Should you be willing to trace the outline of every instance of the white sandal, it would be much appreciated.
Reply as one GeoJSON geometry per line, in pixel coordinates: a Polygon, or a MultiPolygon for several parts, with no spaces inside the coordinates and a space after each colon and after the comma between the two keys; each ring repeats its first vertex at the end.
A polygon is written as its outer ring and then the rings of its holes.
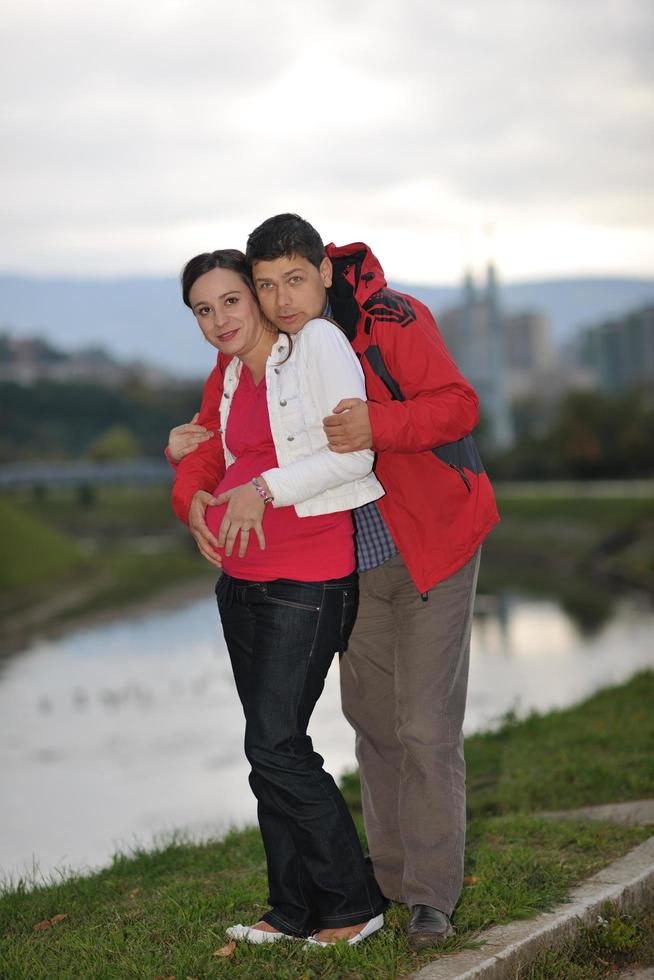
{"type": "Polygon", "coordinates": [[[285,934],[281,932],[271,932],[243,925],[239,923],[226,929],[226,934],[231,940],[244,941],[254,944],[272,943],[282,939],[297,939],[298,937],[285,934]]]}
{"type": "MultiPolygon", "coordinates": [[[[346,940],[347,945],[352,946],[357,944],[367,938],[380,929],[381,929],[384,923],[384,915],[382,913],[367,922],[362,930],[358,933],[346,940]]],[[[313,936],[307,939],[304,948],[305,949],[311,946],[327,947],[336,945],[335,942],[322,941],[313,936]]]]}

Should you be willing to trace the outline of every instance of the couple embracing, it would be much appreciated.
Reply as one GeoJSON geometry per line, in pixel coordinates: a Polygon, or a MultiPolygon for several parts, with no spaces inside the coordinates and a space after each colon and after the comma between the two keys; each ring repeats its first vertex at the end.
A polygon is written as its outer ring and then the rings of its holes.
{"type": "Polygon", "coordinates": [[[415,948],[439,943],[453,932],[450,919],[462,886],[465,831],[465,768],[462,736],[472,615],[481,543],[498,518],[492,491],[470,434],[478,420],[478,400],[447,352],[430,312],[417,300],[388,289],[380,264],[366,245],[326,246],[308,221],[286,213],[267,220],[250,234],[245,254],[227,249],[198,255],[182,271],[182,292],[205,337],[220,353],[206,384],[198,418],[171,431],[168,454],[176,469],[172,503],[179,518],[188,524],[202,555],[223,571],[216,588],[220,617],[245,718],[245,746],[267,860],[270,910],[257,923],[231,926],[229,938],[258,943],[294,937],[316,946],[359,943],[381,928],[388,900],[409,905],[408,942],[415,948]],[[370,861],[366,861],[345,802],[306,731],[336,651],[341,654],[342,709],[355,730],[370,861]]]}

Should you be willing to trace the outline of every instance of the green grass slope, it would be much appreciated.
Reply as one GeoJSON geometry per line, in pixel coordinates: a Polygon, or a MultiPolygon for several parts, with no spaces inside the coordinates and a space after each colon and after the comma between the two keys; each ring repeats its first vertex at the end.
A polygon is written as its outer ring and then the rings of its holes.
{"type": "Polygon", "coordinates": [[[16,506],[6,498],[0,496],[0,536],[3,558],[0,564],[0,590],[22,589],[40,583],[68,572],[82,561],[79,547],[74,540],[64,533],[48,526],[41,518],[36,503],[30,512],[16,506]]]}

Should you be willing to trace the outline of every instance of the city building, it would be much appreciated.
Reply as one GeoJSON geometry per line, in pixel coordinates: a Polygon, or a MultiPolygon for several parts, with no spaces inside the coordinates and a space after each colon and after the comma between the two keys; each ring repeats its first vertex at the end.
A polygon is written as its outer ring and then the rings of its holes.
{"type": "Polygon", "coordinates": [[[587,328],[581,337],[581,356],[585,365],[594,373],[598,388],[608,392],[616,392],[632,386],[654,383],[654,306],[648,306],[615,319],[587,328]]]}
{"type": "Polygon", "coordinates": [[[505,324],[500,302],[498,285],[494,265],[488,264],[484,288],[477,289],[470,273],[466,273],[463,289],[463,305],[446,311],[438,317],[439,327],[450,352],[465,376],[476,389],[488,427],[487,440],[495,449],[506,449],[514,443],[514,431],[510,400],[505,324]]]}

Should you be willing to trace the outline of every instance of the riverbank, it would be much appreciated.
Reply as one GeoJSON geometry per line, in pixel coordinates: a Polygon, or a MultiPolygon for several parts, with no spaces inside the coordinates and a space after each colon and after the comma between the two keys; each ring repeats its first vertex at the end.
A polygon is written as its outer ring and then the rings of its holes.
{"type": "MultiPolygon", "coordinates": [[[[0,652],[14,650],[35,635],[102,615],[160,596],[166,602],[166,590],[188,585],[193,590],[210,589],[216,572],[200,558],[188,532],[171,515],[168,486],[154,487],[51,490],[44,496],[24,493],[0,496],[0,532],[6,556],[0,575],[0,652]]],[[[497,488],[502,520],[485,543],[478,590],[489,595],[508,590],[558,599],[581,628],[591,630],[607,620],[620,596],[629,592],[649,602],[654,594],[654,495],[647,495],[649,485],[636,482],[632,485],[588,485],[582,497],[578,486],[556,485],[556,494],[546,485],[515,485],[497,488]]]]}
{"type": "MultiPolygon", "coordinates": [[[[363,947],[305,952],[298,943],[264,948],[225,948],[224,928],[235,921],[251,921],[260,915],[266,895],[265,869],[258,831],[232,832],[226,839],[197,845],[179,838],[154,850],[118,855],[107,870],[86,878],[75,877],[28,890],[21,883],[5,890],[0,901],[0,974],[8,980],[42,980],[56,976],[105,980],[151,977],[220,977],[228,970],[230,977],[320,978],[377,978],[383,980],[406,976],[433,957],[433,951],[420,954],[409,951],[404,938],[406,910],[392,905],[387,915],[387,928],[363,947]]],[[[654,699],[654,673],[648,672],[617,688],[602,692],[575,708],[504,725],[499,731],[467,739],[470,814],[464,891],[455,916],[458,934],[443,950],[450,951],[477,942],[479,932],[492,924],[530,916],[563,900],[574,884],[615,859],[646,836],[647,829],[618,827],[612,824],[543,820],[538,811],[654,796],[650,749],[654,741],[654,717],[649,707],[654,699]]],[[[344,787],[355,818],[360,822],[360,802],[356,779],[349,776],[344,787]]]]}
{"type": "Polygon", "coordinates": [[[498,504],[502,520],[484,544],[478,592],[491,594],[507,590],[557,599],[582,630],[594,630],[608,620],[621,596],[629,594],[649,604],[654,596],[654,496],[644,496],[643,484],[636,484],[634,496],[604,496],[591,492],[592,483],[585,495],[565,495],[565,486],[552,495],[545,484],[539,496],[534,485],[507,487],[505,497],[499,487],[498,504]]]}
{"type": "Polygon", "coordinates": [[[6,559],[0,572],[0,655],[18,650],[37,635],[55,635],[63,629],[111,618],[132,607],[170,607],[210,592],[216,577],[215,570],[201,559],[188,532],[174,520],[170,509],[169,487],[147,488],[102,488],[88,499],[74,489],[51,491],[43,500],[24,493],[0,496],[0,531],[6,559]]]}

